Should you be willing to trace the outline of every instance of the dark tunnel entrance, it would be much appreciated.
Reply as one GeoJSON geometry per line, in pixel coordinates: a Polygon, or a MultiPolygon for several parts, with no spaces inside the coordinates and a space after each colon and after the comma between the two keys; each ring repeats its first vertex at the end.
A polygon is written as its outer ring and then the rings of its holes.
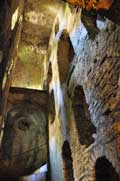
{"type": "Polygon", "coordinates": [[[119,178],[119,177],[112,165],[106,158],[107,157],[101,157],[97,159],[95,167],[96,177],[96,181],[120,181],[119,178]]]}
{"type": "Polygon", "coordinates": [[[74,181],[73,170],[73,161],[71,151],[70,146],[68,142],[69,141],[65,141],[63,145],[62,151],[63,163],[63,168],[65,181],[74,181]]]}
{"type": "Polygon", "coordinates": [[[80,140],[80,142],[83,146],[84,145],[88,146],[94,142],[94,140],[92,136],[92,134],[96,132],[96,129],[91,120],[91,116],[88,108],[88,104],[87,104],[83,88],[81,88],[83,87],[78,85],[75,89],[74,91],[74,95],[72,100],[72,104],[75,120],[76,124],[76,128],[77,128],[80,140]]]}

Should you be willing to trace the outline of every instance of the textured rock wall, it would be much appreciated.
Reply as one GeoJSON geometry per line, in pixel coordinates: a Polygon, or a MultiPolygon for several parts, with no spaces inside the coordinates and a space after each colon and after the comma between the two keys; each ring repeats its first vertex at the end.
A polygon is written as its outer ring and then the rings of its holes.
{"type": "MultiPolygon", "coordinates": [[[[56,103],[52,104],[49,105],[54,107],[50,110],[49,117],[49,145],[50,163],[51,179],[52,181],[57,180],[61,181],[65,180],[69,180],[73,179],[78,180],[84,178],[88,181],[88,179],[92,181],[93,179],[93,167],[89,166],[89,162],[91,161],[90,156],[89,147],[88,149],[85,145],[81,145],[79,139],[79,135],[77,125],[76,126],[72,107],[72,102],[70,98],[69,98],[67,94],[66,83],[66,71],[61,71],[63,70],[60,65],[60,63],[62,64],[65,60],[64,64],[70,61],[71,57],[64,55],[70,55],[66,53],[65,53],[64,49],[66,48],[66,52],[69,51],[68,46],[61,46],[64,39],[60,39],[60,41],[57,46],[57,42],[53,42],[53,48],[51,54],[50,61],[51,59],[51,72],[52,70],[51,76],[52,76],[49,88],[50,94],[51,95],[52,90],[53,92],[51,97],[50,95],[50,100],[52,97],[52,102],[56,103]],[[69,149],[68,157],[67,154],[63,155],[64,151],[64,145],[67,141],[69,149]],[[73,174],[69,175],[69,171],[74,173],[73,174]],[[67,158],[69,161],[66,163],[67,158]],[[81,162],[83,164],[78,164],[81,162]],[[53,113],[53,116],[50,115],[53,113]],[[50,120],[53,119],[54,117],[54,120],[50,120]]],[[[69,83],[69,79],[68,77],[67,83],[69,83]]]]}
{"type": "MultiPolygon", "coordinates": [[[[84,27],[80,31],[78,30],[75,35],[71,37],[76,55],[71,65],[66,83],[60,85],[58,79],[58,69],[52,68],[52,83],[54,92],[55,102],[55,119],[53,123],[49,123],[49,140],[50,156],[51,176],[52,180],[66,180],[66,173],[68,170],[65,171],[64,160],[62,156],[62,150],[64,142],[67,140],[69,144],[71,152],[73,175],[75,181],[92,181],[96,179],[96,174],[95,165],[98,158],[104,156],[110,161],[118,174],[120,173],[119,151],[120,143],[119,133],[120,129],[119,112],[119,91],[120,53],[120,49],[119,45],[120,41],[120,28],[109,21],[106,22],[106,27],[100,31],[100,32],[93,41],[88,39],[84,27]],[[75,98],[75,91],[78,86],[83,90],[75,98]],[[88,126],[88,130],[84,120],[88,118],[88,126]],[[89,131],[92,127],[97,128],[93,131],[89,131]]],[[[119,180],[118,175],[117,175],[115,180],[119,180]]],[[[52,66],[54,67],[53,63],[51,62],[52,66]]]]}
{"type": "Polygon", "coordinates": [[[23,176],[31,173],[47,162],[47,123],[45,114],[41,107],[36,104],[33,104],[29,102],[24,101],[15,105],[8,113],[6,120],[2,142],[1,148],[1,152],[0,177],[6,178],[7,176],[9,179],[9,176],[15,178],[13,177],[18,178],[19,176],[23,176]]]}
{"type": "Polygon", "coordinates": [[[23,27],[20,42],[18,52],[18,57],[12,80],[12,86],[15,87],[27,88],[39,90],[43,90],[45,88],[44,87],[43,83],[45,78],[46,60],[45,58],[49,41],[49,39],[53,23],[59,8],[62,6],[62,2],[54,0],[52,1],[48,0],[44,1],[35,0],[35,1],[28,0],[26,1],[25,2],[24,10],[23,27]]]}
{"type": "Polygon", "coordinates": [[[53,99],[49,102],[53,101],[55,102],[54,104],[50,104],[49,109],[49,144],[50,162],[51,180],[53,181],[60,180],[58,181],[64,180],[64,165],[62,155],[62,148],[63,144],[66,139],[67,134],[66,125],[67,124],[65,107],[64,102],[63,88],[61,85],[65,80],[66,79],[69,62],[69,52],[71,51],[70,48],[70,42],[68,38],[66,41],[63,39],[61,39],[59,44],[58,45],[59,49],[56,48],[52,53],[56,50],[56,55],[58,56],[52,57],[51,61],[52,71],[52,78],[51,80],[49,89],[50,93],[50,99],[53,99]],[[54,117],[54,120],[51,120],[51,118],[53,119],[54,117]],[[53,116],[50,115],[53,114],[53,116]],[[53,108],[50,107],[52,106],[53,108]],[[64,43],[64,47],[63,45],[64,43]]]}
{"type": "Polygon", "coordinates": [[[15,105],[20,102],[25,101],[37,104],[41,106],[46,113],[46,117],[47,116],[48,102],[48,95],[46,91],[41,91],[29,89],[14,88],[10,88],[9,95],[8,93],[7,105],[6,114],[7,116],[7,112],[15,105]]]}
{"type": "MultiPolygon", "coordinates": [[[[90,156],[90,160],[92,157],[93,168],[97,158],[105,155],[119,174],[120,172],[119,152],[120,142],[119,129],[120,125],[119,98],[120,100],[119,92],[120,86],[119,88],[120,64],[120,49],[119,45],[120,41],[120,28],[111,22],[107,22],[106,28],[99,33],[94,41],[87,40],[83,41],[82,47],[77,56],[75,57],[74,64],[75,67],[70,81],[68,90],[73,97],[75,88],[77,85],[81,85],[84,91],[87,103],[88,104],[92,122],[96,128],[96,134],[93,134],[95,141],[93,145],[93,149],[91,146],[90,156]]],[[[83,128],[83,133],[85,131],[83,128]]],[[[88,170],[86,166],[86,171],[88,170]]],[[[78,173],[80,174],[80,169],[78,173]]],[[[80,148],[79,150],[81,155],[80,148]]],[[[87,165],[90,166],[90,163],[87,165]]]]}
{"type": "MultiPolygon", "coordinates": [[[[14,0],[10,2],[8,1],[4,1],[2,8],[3,6],[3,8],[1,12],[3,11],[4,16],[2,16],[2,19],[3,23],[1,27],[2,28],[0,40],[0,49],[2,50],[3,54],[3,55],[0,66],[0,79],[1,83],[0,90],[0,103],[1,101],[0,112],[0,119],[2,119],[2,114],[4,118],[4,116],[6,107],[6,102],[10,85],[12,77],[13,70],[16,62],[17,52],[20,37],[22,25],[22,17],[24,2],[24,0],[20,1],[19,1],[14,0]]],[[[2,120],[0,124],[2,125],[2,120]]]]}

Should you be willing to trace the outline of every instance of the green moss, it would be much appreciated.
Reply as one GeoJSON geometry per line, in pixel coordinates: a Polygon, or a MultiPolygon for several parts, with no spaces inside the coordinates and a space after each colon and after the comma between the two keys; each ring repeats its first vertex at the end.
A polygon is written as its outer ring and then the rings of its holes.
{"type": "Polygon", "coordinates": [[[30,61],[28,60],[32,59],[30,58],[36,56],[34,54],[34,50],[33,52],[32,46],[27,45],[23,45],[22,47],[22,44],[19,48],[18,55],[19,59],[23,62],[26,63],[30,61]]]}

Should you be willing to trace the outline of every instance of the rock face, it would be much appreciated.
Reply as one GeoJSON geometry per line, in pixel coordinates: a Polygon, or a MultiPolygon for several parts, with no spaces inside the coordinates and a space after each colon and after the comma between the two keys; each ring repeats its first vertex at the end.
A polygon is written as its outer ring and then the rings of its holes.
{"type": "MultiPolygon", "coordinates": [[[[43,88],[44,70],[48,68],[46,65],[48,62],[51,68],[48,71],[47,87],[49,86],[50,103],[48,119],[49,137],[49,167],[51,172],[50,176],[52,181],[62,181],[66,180],[85,181],[99,181],[103,175],[102,181],[120,181],[120,92],[120,37],[120,27],[115,24],[120,24],[119,17],[119,0],[114,1],[109,10],[105,12],[96,12],[92,14],[84,11],[81,19],[84,25],[81,24],[76,31],[71,33],[69,23],[76,27],[71,14],[68,7],[63,8],[65,12],[60,11],[58,22],[53,20],[57,14],[59,3],[53,6],[50,2],[54,3],[57,0],[46,0],[44,5],[44,0],[26,0],[24,8],[23,28],[19,45],[18,55],[18,59],[13,77],[13,81],[11,86],[19,88],[39,89],[43,88]],[[110,19],[115,23],[108,21],[105,25],[104,29],[100,28],[99,33],[96,24],[97,13],[98,13],[110,19]],[[75,52],[75,57],[71,63],[71,57],[75,52]],[[70,34],[66,36],[66,32],[65,27],[70,34]],[[93,38],[87,35],[94,35],[93,38]],[[70,39],[71,39],[73,46],[71,46],[70,39]],[[51,28],[53,33],[50,34],[51,28]],[[85,31],[85,26],[88,32],[85,31]],[[36,75],[36,72],[41,73],[36,75]]],[[[12,91],[8,97],[8,104],[14,107],[8,112],[1,146],[0,161],[0,181],[17,179],[21,176],[31,173],[47,161],[47,127],[45,115],[41,108],[36,105],[29,102],[22,102],[14,106],[15,102],[22,100],[31,100],[39,103],[38,96],[42,100],[42,95],[31,92],[29,95],[27,90],[27,94],[21,92],[18,97],[17,91],[12,94],[12,91]]],[[[12,64],[9,65],[7,73],[10,75],[11,69],[12,64]]],[[[3,103],[6,103],[7,93],[3,97],[3,103]]],[[[8,111],[4,108],[3,113],[8,111]]],[[[5,37],[9,38],[7,32],[5,37]]],[[[7,92],[9,88],[9,83],[7,87],[7,92]]],[[[77,8],[75,13],[79,12],[77,8]]],[[[106,2],[102,0],[99,2],[106,2]]]]}
{"type": "Polygon", "coordinates": [[[25,3],[24,10],[23,27],[20,41],[18,53],[18,58],[14,72],[13,76],[12,85],[14,87],[29,88],[33,89],[40,90],[44,89],[44,81],[46,62],[45,57],[47,50],[50,34],[52,29],[52,25],[57,14],[58,10],[62,5],[63,3],[60,1],[52,0],[54,1],[48,0],[44,1],[44,0],[41,1],[37,0],[34,1],[30,0],[26,0],[25,3]]]}
{"type": "MultiPolygon", "coordinates": [[[[120,41],[120,27],[109,21],[107,21],[105,29],[101,30],[99,34],[96,37],[95,41],[85,40],[83,44],[80,40],[78,45],[74,46],[76,47],[78,54],[74,60],[75,69],[71,79],[70,84],[69,91],[71,91],[74,86],[75,89],[78,85],[83,87],[83,90],[89,107],[89,111],[91,116],[91,121],[96,128],[96,134],[93,136],[95,140],[93,148],[93,160],[94,164],[98,158],[102,156],[106,156],[106,157],[112,164],[118,174],[120,174],[120,164],[119,160],[120,156],[120,137],[119,133],[120,127],[120,116],[119,109],[120,103],[119,105],[120,96],[119,98],[120,80],[119,76],[120,74],[120,49],[119,45],[120,41]]],[[[84,127],[82,134],[84,134],[85,129],[84,127]]],[[[79,169],[77,173],[80,173],[79,169]]]]}
{"type": "Polygon", "coordinates": [[[50,90],[52,89],[54,93],[55,107],[53,113],[54,117],[54,121],[49,121],[49,147],[50,157],[51,175],[52,181],[71,180],[74,178],[75,181],[92,181],[94,180],[99,181],[99,174],[100,178],[103,172],[101,168],[108,168],[104,173],[105,181],[110,179],[116,181],[120,180],[120,120],[120,115],[119,111],[120,103],[120,96],[119,92],[120,88],[120,60],[119,62],[120,56],[120,27],[110,21],[106,21],[105,27],[101,30],[95,38],[95,40],[90,40],[85,32],[85,28],[81,30],[82,24],[78,29],[73,37],[71,37],[75,54],[74,60],[71,64],[70,70],[67,81],[60,83],[59,77],[61,76],[59,64],[59,59],[62,60],[58,53],[56,58],[51,62],[52,72],[52,78],[50,86],[50,90]],[[66,142],[70,151],[66,153],[66,142]],[[73,172],[73,174],[69,180],[69,172],[73,172]]]}
{"type": "Polygon", "coordinates": [[[1,151],[2,157],[1,155],[2,160],[0,166],[1,174],[3,177],[5,172],[6,173],[11,176],[13,177],[17,177],[32,173],[35,170],[44,164],[47,160],[47,149],[46,118],[43,111],[36,105],[34,105],[30,103],[20,103],[11,109],[8,113],[2,142],[1,151]]]}

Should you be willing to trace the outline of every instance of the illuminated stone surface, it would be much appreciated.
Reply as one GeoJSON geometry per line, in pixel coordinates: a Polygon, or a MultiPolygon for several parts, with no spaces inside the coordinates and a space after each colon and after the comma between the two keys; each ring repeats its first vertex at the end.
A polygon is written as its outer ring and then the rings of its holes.
{"type": "Polygon", "coordinates": [[[17,63],[15,68],[13,76],[12,85],[13,87],[17,87],[33,89],[41,90],[44,89],[44,83],[45,69],[46,63],[44,57],[46,54],[50,35],[53,23],[56,16],[59,8],[63,5],[62,2],[54,0],[55,1],[46,0],[48,1],[41,1],[37,0],[33,1],[28,0],[25,2],[24,13],[23,28],[21,37],[21,41],[19,46],[17,63]]]}

